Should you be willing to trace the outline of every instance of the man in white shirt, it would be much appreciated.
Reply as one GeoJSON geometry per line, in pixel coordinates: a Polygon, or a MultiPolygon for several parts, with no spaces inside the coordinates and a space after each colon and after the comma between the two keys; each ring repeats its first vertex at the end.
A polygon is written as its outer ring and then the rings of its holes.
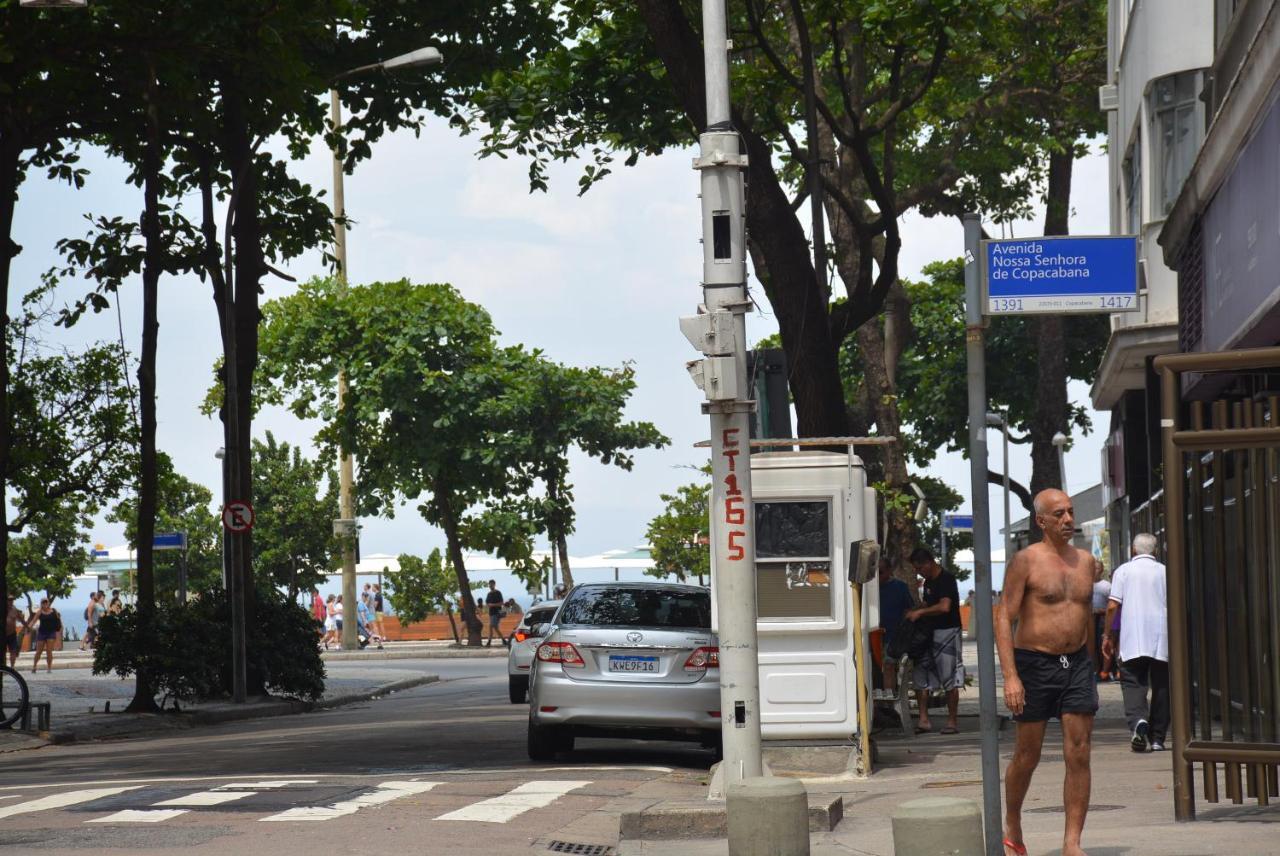
{"type": "Polygon", "coordinates": [[[1132,732],[1131,746],[1135,752],[1162,751],[1170,715],[1168,658],[1168,624],[1166,602],[1166,568],[1153,557],[1158,542],[1154,535],[1143,533],[1134,537],[1132,544],[1132,559],[1117,569],[1113,575],[1106,620],[1107,634],[1104,643],[1104,655],[1118,650],[1121,667],[1121,677],[1126,716],[1132,732]],[[1123,609],[1119,634],[1111,629],[1115,613],[1122,605],[1123,609]]]}

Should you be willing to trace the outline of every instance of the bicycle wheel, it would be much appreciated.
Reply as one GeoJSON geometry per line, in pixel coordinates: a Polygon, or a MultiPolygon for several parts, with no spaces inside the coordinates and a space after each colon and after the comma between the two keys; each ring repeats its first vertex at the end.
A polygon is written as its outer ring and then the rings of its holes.
{"type": "Polygon", "coordinates": [[[0,728],[8,728],[18,721],[22,716],[29,701],[28,688],[24,679],[14,670],[4,666],[0,666],[0,728]]]}

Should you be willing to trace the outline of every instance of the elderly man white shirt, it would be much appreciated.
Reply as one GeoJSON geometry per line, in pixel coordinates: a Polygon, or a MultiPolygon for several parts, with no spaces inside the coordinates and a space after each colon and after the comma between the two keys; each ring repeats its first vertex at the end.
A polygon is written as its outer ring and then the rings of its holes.
{"type": "Polygon", "coordinates": [[[1116,634],[1110,630],[1115,610],[1121,609],[1118,649],[1126,717],[1132,732],[1131,744],[1134,751],[1162,750],[1169,723],[1168,629],[1166,598],[1166,568],[1153,556],[1158,542],[1152,534],[1142,533],[1133,538],[1132,559],[1117,569],[1113,575],[1106,625],[1108,629],[1107,646],[1113,650],[1116,644],[1116,634]]]}

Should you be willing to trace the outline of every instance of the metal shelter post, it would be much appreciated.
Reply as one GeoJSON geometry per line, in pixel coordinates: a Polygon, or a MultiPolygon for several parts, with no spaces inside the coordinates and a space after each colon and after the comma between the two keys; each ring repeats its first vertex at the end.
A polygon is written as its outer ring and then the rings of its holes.
{"type": "Polygon", "coordinates": [[[983,305],[980,279],[981,223],[977,214],[965,214],[963,220],[965,247],[965,306],[969,425],[975,590],[974,620],[977,628],[984,829],[986,853],[990,856],[1003,855],[998,734],[995,688],[995,663],[990,554],[990,518],[987,482],[988,457],[986,433],[987,404],[983,305]]]}

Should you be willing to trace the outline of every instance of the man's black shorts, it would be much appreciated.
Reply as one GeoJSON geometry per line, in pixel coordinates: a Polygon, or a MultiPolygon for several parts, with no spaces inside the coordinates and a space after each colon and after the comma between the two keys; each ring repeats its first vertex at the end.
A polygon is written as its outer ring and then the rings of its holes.
{"type": "Polygon", "coordinates": [[[1015,661],[1018,673],[1025,690],[1025,704],[1022,714],[1013,716],[1016,721],[1032,722],[1060,718],[1063,713],[1096,714],[1099,706],[1094,667],[1086,647],[1073,653],[1061,655],[1044,653],[1025,649],[1015,649],[1015,661]]]}

